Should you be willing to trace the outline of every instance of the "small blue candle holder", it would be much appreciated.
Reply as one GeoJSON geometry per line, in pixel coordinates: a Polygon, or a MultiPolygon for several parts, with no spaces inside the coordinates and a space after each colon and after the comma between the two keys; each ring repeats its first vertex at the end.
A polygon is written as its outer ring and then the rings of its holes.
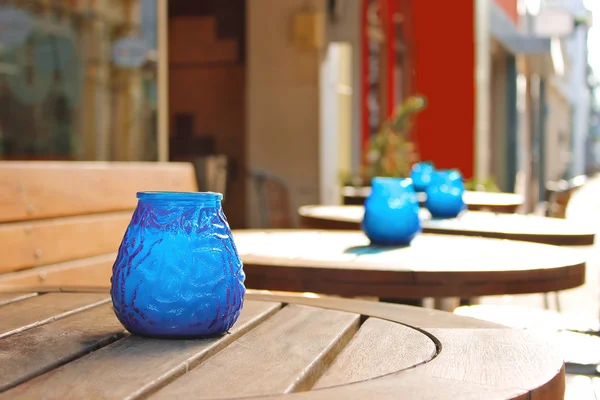
{"type": "Polygon", "coordinates": [[[397,246],[408,245],[421,230],[421,224],[419,216],[419,203],[411,179],[405,178],[388,178],[378,177],[372,179],[372,189],[364,204],[365,214],[361,225],[362,229],[373,245],[397,246]]]}
{"type": "Polygon", "coordinates": [[[425,206],[429,211],[434,219],[456,218],[466,207],[463,197],[465,190],[464,184],[460,172],[456,170],[439,170],[432,173],[431,183],[426,190],[427,197],[425,202],[425,206]]]}
{"type": "Polygon", "coordinates": [[[411,177],[416,192],[425,192],[427,187],[431,182],[432,174],[435,170],[433,163],[429,162],[421,162],[413,165],[411,172],[411,177]]]}
{"type": "Polygon", "coordinates": [[[111,279],[111,295],[115,314],[127,330],[134,334],[153,337],[172,338],[197,338],[221,335],[227,332],[236,321],[243,306],[245,274],[228,223],[221,206],[222,195],[218,193],[140,192],[137,196],[139,200],[118,252],[111,279]]]}

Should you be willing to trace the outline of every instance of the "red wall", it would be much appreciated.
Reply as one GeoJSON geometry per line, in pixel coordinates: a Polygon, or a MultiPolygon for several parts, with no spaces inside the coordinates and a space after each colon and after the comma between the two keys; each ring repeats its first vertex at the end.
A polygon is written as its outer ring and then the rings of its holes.
{"type": "Polygon", "coordinates": [[[517,10],[517,0],[495,0],[495,3],[499,5],[513,21],[515,24],[518,22],[519,16],[517,10]]]}
{"type": "Polygon", "coordinates": [[[412,54],[414,76],[413,91],[428,98],[428,108],[419,114],[415,122],[415,132],[421,159],[434,161],[437,168],[459,168],[467,179],[472,177],[474,168],[475,80],[474,70],[475,60],[474,23],[474,1],[436,1],[434,7],[431,1],[412,0],[411,10],[413,31],[412,54]]]}

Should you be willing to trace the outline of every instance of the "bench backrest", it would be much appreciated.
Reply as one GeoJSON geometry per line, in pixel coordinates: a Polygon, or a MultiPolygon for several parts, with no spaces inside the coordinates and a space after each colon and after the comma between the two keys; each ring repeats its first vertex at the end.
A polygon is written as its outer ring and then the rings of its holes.
{"type": "Polygon", "coordinates": [[[136,191],[198,191],[193,165],[187,163],[89,162],[0,162],[0,287],[23,286],[45,288],[58,288],[66,286],[93,287],[108,286],[112,267],[118,248],[137,202],[136,191]]]}

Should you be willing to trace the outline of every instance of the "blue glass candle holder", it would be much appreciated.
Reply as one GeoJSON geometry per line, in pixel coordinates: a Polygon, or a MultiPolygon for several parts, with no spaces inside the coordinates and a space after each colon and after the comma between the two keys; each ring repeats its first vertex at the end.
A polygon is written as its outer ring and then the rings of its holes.
{"type": "Polygon", "coordinates": [[[362,229],[372,244],[389,246],[398,245],[408,245],[421,230],[421,225],[419,215],[419,203],[411,179],[401,178],[379,178],[372,178],[372,189],[364,204],[365,211],[362,223],[362,229]]]}
{"type": "Polygon", "coordinates": [[[411,177],[416,192],[425,192],[427,187],[431,182],[432,174],[435,170],[433,163],[429,162],[423,162],[414,164],[411,171],[411,177]]]}
{"type": "Polygon", "coordinates": [[[456,170],[438,170],[433,173],[431,182],[426,191],[427,197],[425,202],[425,206],[430,212],[433,218],[441,219],[444,218],[456,218],[462,211],[466,209],[466,205],[463,199],[463,195],[465,191],[464,183],[460,172],[456,170]]]}
{"type": "Polygon", "coordinates": [[[243,306],[245,274],[227,221],[221,206],[222,195],[217,193],[141,192],[137,194],[138,203],[120,246],[111,279],[111,294],[115,315],[130,333],[146,336],[173,338],[193,338],[214,336],[226,333],[236,321],[243,306]]]}

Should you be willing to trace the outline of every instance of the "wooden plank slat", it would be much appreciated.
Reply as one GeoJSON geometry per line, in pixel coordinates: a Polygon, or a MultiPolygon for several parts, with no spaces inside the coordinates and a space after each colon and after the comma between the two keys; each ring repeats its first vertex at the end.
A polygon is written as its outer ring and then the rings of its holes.
{"type": "Polygon", "coordinates": [[[437,353],[436,345],[428,336],[416,330],[400,324],[376,318],[369,318],[361,327],[356,335],[317,382],[313,388],[321,388],[350,383],[373,378],[406,369],[431,360],[437,353]]]}
{"type": "Polygon", "coordinates": [[[295,305],[289,305],[277,314],[190,372],[158,392],[152,399],[190,398],[201,399],[222,399],[294,392],[309,389],[328,366],[332,360],[358,329],[360,316],[355,314],[295,305]]]}
{"type": "MultiPolygon", "coordinates": [[[[244,335],[237,334],[243,316],[228,335],[212,340],[180,341],[127,337],[18,385],[0,394],[0,398],[23,399],[37,398],[58,399],[103,398],[229,398],[339,400],[416,398],[427,399],[480,399],[557,400],[563,398],[565,387],[564,365],[558,349],[544,337],[504,327],[490,328],[493,324],[431,310],[372,302],[337,299],[267,296],[269,304],[282,302],[291,304],[244,335]],[[397,335],[390,323],[421,326],[420,334],[427,334],[437,345],[436,356],[413,367],[371,379],[362,373],[336,374],[342,380],[364,379],[351,385],[347,382],[323,388],[318,382],[328,378],[328,370],[355,364],[380,374],[392,369],[376,365],[378,358],[384,364],[390,364],[385,358],[399,359],[390,363],[398,367],[402,354],[414,359],[412,353],[426,346],[405,339],[412,334],[397,335]],[[361,314],[369,316],[362,329],[358,327],[361,314]],[[296,305],[304,300],[315,307],[296,305]],[[371,351],[356,351],[361,346],[370,347],[371,351]],[[343,312],[324,309],[328,307],[349,311],[343,312]],[[432,326],[447,326],[443,328],[422,328],[432,326]],[[383,322],[372,315],[388,319],[383,322]]],[[[16,355],[9,350],[22,345],[23,365],[30,365],[43,344],[40,340],[31,346],[23,339],[78,319],[84,314],[80,313],[4,338],[15,343],[6,347],[10,356],[9,368],[16,355]],[[33,354],[27,354],[27,349],[34,349],[33,354]]],[[[87,333],[78,340],[70,340],[69,335],[77,335],[78,329],[69,325],[49,340],[51,355],[64,334],[69,342],[92,342],[98,338],[87,333]]],[[[247,308],[260,296],[251,294],[247,298],[247,308]]],[[[98,320],[116,319],[110,314],[98,320]]],[[[98,312],[100,306],[86,312],[98,312]]],[[[0,358],[3,349],[0,338],[0,358]]]]}
{"type": "Polygon", "coordinates": [[[390,298],[407,298],[473,296],[548,292],[573,288],[585,283],[585,256],[572,249],[534,243],[485,238],[427,234],[417,236],[409,246],[401,247],[370,246],[369,240],[362,232],[301,230],[246,230],[234,232],[237,248],[244,264],[248,287],[259,289],[330,294],[346,296],[372,296],[390,298]]]}
{"type": "Polygon", "coordinates": [[[126,334],[124,328],[116,318],[112,309],[111,305],[106,304],[65,317],[59,320],[0,339],[0,392],[57,367],[98,348],[106,345],[116,340],[126,334]]]}
{"type": "Polygon", "coordinates": [[[112,267],[116,257],[116,253],[103,255],[74,261],[3,274],[0,275],[0,291],[5,290],[14,290],[14,288],[31,287],[35,287],[40,290],[45,287],[52,288],[67,286],[110,287],[110,278],[112,274],[112,267]]]}
{"type": "Polygon", "coordinates": [[[432,376],[450,380],[460,380],[479,384],[519,388],[524,389],[530,387],[544,387],[544,392],[564,393],[565,387],[564,374],[559,374],[559,368],[564,368],[562,356],[549,341],[524,330],[507,329],[433,329],[428,331],[442,343],[443,348],[439,355],[430,362],[416,367],[414,372],[423,375],[432,376]]]}
{"type": "Polygon", "coordinates": [[[9,295],[20,294],[24,292],[35,292],[34,295],[38,295],[38,292],[43,293],[54,293],[58,292],[71,293],[102,293],[106,294],[110,293],[110,287],[106,286],[74,286],[70,285],[52,286],[27,286],[16,288],[9,285],[0,285],[0,294],[5,295],[9,295]]]}
{"type": "MultiPolygon", "coordinates": [[[[487,329],[468,330],[458,329],[434,329],[435,336],[442,341],[441,353],[430,362],[410,369],[375,379],[364,381],[359,384],[337,386],[304,393],[298,399],[305,397],[314,400],[337,399],[349,400],[369,398],[378,399],[415,398],[424,399],[502,399],[508,398],[523,400],[560,399],[564,391],[564,376],[559,355],[547,348],[548,344],[542,340],[530,338],[524,331],[487,329]],[[451,337],[457,332],[454,340],[448,341],[440,337],[451,337]]],[[[286,396],[273,396],[270,400],[284,400],[286,396]]]]}
{"type": "Polygon", "coordinates": [[[0,307],[0,338],[46,323],[56,320],[77,312],[108,302],[111,299],[105,294],[63,293],[51,293],[49,294],[37,296],[0,307]]]}
{"type": "Polygon", "coordinates": [[[245,298],[267,301],[272,300],[309,306],[319,307],[348,312],[352,312],[388,320],[397,321],[401,318],[401,322],[420,329],[433,328],[454,328],[477,329],[485,328],[506,329],[510,328],[495,323],[474,318],[460,316],[437,310],[380,302],[329,297],[315,298],[296,296],[273,295],[255,292],[251,288],[245,298]]]}
{"type": "Polygon", "coordinates": [[[101,214],[38,221],[2,224],[0,228],[0,244],[2,248],[11,251],[4,251],[0,261],[0,273],[69,261],[116,252],[119,246],[132,215],[128,210],[124,212],[101,214]]]}
{"type": "Polygon", "coordinates": [[[532,400],[527,391],[522,389],[478,384],[468,382],[418,375],[409,370],[401,373],[362,382],[358,384],[338,386],[298,394],[292,397],[281,395],[256,398],[252,400],[363,400],[378,399],[395,400],[399,399],[440,400],[498,400],[502,399],[525,400],[532,400]]]}
{"type": "Polygon", "coordinates": [[[28,293],[20,293],[17,292],[13,293],[0,293],[0,306],[3,305],[11,303],[16,301],[23,300],[27,298],[33,297],[37,295],[38,294],[34,292],[28,293]]]}
{"type": "MultiPolygon", "coordinates": [[[[29,399],[33,398],[58,399],[62,400],[87,398],[102,399],[113,399],[136,398],[152,392],[191,369],[204,360],[221,350],[230,343],[240,337],[280,309],[282,303],[247,301],[238,320],[227,335],[218,338],[199,340],[176,340],[152,339],[129,336],[60,368],[51,371],[5,393],[7,397],[29,399]]],[[[105,317],[102,321],[110,319],[105,317]]]]}
{"type": "Polygon", "coordinates": [[[137,204],[136,191],[197,191],[197,186],[193,166],[187,163],[129,162],[21,162],[0,162],[0,222],[19,221],[117,211],[133,210],[137,204]]]}

